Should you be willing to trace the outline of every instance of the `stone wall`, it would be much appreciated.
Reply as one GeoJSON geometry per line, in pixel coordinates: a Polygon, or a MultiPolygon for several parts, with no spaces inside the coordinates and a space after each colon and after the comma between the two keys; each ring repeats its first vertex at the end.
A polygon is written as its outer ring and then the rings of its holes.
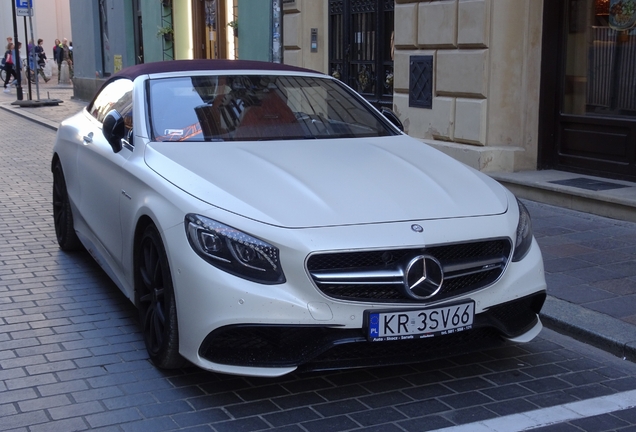
{"type": "Polygon", "coordinates": [[[419,138],[460,160],[482,171],[512,171],[536,168],[537,154],[542,6],[541,0],[436,0],[420,1],[396,0],[395,15],[395,48],[394,109],[403,122],[409,135],[419,138]],[[432,89],[432,108],[414,108],[409,92],[415,84],[410,82],[412,62],[416,56],[432,56],[433,65],[430,77],[432,89]]]}
{"type": "Polygon", "coordinates": [[[73,88],[73,97],[80,100],[87,101],[87,102],[92,100],[106,80],[102,78],[89,78],[76,77],[72,80],[73,88]]]}
{"type": "Polygon", "coordinates": [[[327,0],[292,0],[283,2],[284,14],[283,29],[284,63],[290,65],[302,67],[326,73],[328,60],[328,39],[327,0]],[[317,37],[317,52],[311,52],[311,28],[316,28],[318,32],[317,37]]]}
{"type": "MultiPolygon", "coordinates": [[[[482,171],[511,171],[537,169],[539,100],[543,0],[395,0],[394,71],[394,109],[404,124],[407,133],[482,171]],[[412,59],[427,56],[432,57],[431,94],[431,108],[413,107],[409,99],[412,59]]],[[[289,0],[284,3],[284,62],[328,73],[328,0],[289,0]],[[310,52],[310,28],[318,28],[318,52],[310,52]]]]}

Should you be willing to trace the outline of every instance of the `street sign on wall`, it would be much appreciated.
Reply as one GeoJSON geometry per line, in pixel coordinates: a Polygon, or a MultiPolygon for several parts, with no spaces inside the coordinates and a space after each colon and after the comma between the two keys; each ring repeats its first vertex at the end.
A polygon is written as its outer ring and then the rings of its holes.
{"type": "Polygon", "coordinates": [[[15,0],[16,6],[16,15],[19,16],[32,16],[33,14],[33,1],[31,0],[15,0]]]}

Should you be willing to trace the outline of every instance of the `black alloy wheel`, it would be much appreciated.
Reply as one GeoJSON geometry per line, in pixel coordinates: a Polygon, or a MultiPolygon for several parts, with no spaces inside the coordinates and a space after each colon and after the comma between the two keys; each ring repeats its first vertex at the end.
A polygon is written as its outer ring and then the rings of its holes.
{"type": "Polygon", "coordinates": [[[69,251],[76,250],[81,248],[81,243],[75,232],[72,213],[63,171],[60,163],[58,161],[53,168],[53,187],[52,194],[53,208],[54,226],[59,247],[65,251],[69,251]]]}
{"type": "Polygon", "coordinates": [[[144,231],[137,249],[135,263],[135,284],[136,302],[139,312],[145,344],[149,355],[154,364],[161,368],[170,369],[182,367],[185,362],[178,352],[178,331],[176,305],[171,275],[167,258],[160,235],[154,225],[149,225],[144,231]]]}

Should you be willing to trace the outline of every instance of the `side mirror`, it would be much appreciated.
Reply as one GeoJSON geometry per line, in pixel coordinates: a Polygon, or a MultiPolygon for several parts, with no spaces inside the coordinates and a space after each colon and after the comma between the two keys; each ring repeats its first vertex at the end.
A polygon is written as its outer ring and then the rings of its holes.
{"type": "Polygon", "coordinates": [[[102,130],[104,136],[111,146],[114,152],[117,153],[122,150],[122,139],[124,139],[126,130],[125,127],[124,119],[119,112],[115,110],[111,110],[104,119],[102,130]]]}
{"type": "Polygon", "coordinates": [[[388,108],[382,107],[381,110],[382,115],[393,124],[401,131],[404,132],[404,127],[402,123],[394,112],[388,108]]]}

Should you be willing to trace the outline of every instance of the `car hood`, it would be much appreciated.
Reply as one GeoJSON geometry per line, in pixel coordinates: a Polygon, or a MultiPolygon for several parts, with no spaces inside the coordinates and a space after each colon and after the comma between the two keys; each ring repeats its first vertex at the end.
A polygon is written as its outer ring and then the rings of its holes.
{"type": "Polygon", "coordinates": [[[381,138],[284,141],[228,142],[153,142],[146,146],[145,160],[149,167],[170,182],[189,194],[212,205],[254,220],[282,227],[313,227],[482,216],[505,213],[508,205],[504,188],[493,180],[414,139],[404,135],[381,138]]]}

